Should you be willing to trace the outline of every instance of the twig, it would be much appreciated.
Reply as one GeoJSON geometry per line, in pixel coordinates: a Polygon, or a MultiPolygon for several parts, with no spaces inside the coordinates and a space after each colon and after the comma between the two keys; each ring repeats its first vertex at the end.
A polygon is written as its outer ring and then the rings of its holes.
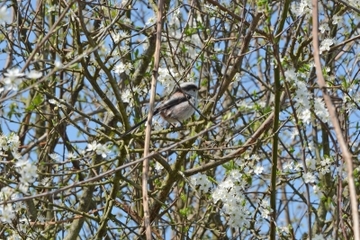
{"type": "Polygon", "coordinates": [[[143,162],[142,188],[143,198],[144,220],[144,226],[147,240],[152,240],[151,234],[150,215],[148,196],[148,184],[149,162],[149,158],[148,158],[150,150],[151,128],[151,124],[153,115],[155,99],[156,95],[156,86],[158,75],[159,64],[160,60],[161,42],[162,23],[163,7],[163,0],[159,0],[158,3],[157,22],[156,45],[154,59],[154,66],[152,78],[152,83],[150,97],[150,101],[149,112],[147,120],[147,125],[145,134],[145,138],[144,155],[145,159],[143,162]]]}

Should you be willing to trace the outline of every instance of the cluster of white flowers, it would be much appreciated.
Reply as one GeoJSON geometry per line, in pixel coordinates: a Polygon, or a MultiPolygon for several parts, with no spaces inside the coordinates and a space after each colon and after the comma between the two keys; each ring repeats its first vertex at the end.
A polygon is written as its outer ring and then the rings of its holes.
{"type": "Polygon", "coordinates": [[[330,28],[327,22],[325,23],[320,24],[319,29],[321,33],[326,33],[324,32],[330,31],[330,28]]]}
{"type": "Polygon", "coordinates": [[[292,11],[298,16],[305,15],[311,16],[310,14],[312,9],[312,5],[311,0],[303,0],[299,1],[301,2],[297,1],[292,5],[292,11]]]}
{"type": "Polygon", "coordinates": [[[270,217],[271,211],[272,213],[271,209],[270,204],[268,201],[264,200],[263,200],[259,203],[259,207],[258,209],[260,213],[262,218],[265,219],[269,219],[270,217]]]}
{"type": "Polygon", "coordinates": [[[306,172],[308,173],[304,173],[303,176],[302,176],[305,183],[315,183],[316,179],[316,175],[315,177],[314,173],[310,172],[306,172]]]}
{"type": "Polygon", "coordinates": [[[283,167],[283,172],[297,172],[301,171],[302,167],[303,166],[298,163],[290,160],[286,162],[285,162],[282,167],[283,167]]]}
{"type": "Polygon", "coordinates": [[[150,16],[152,17],[149,17],[145,24],[145,27],[148,27],[154,25],[156,22],[156,17],[154,16],[150,16]]]}
{"type": "Polygon", "coordinates": [[[42,74],[36,71],[32,71],[26,74],[25,73],[21,73],[19,69],[17,68],[12,68],[14,69],[10,69],[5,73],[4,74],[5,78],[1,80],[3,87],[0,88],[0,93],[4,91],[5,90],[9,90],[17,91],[19,88],[19,86],[24,77],[32,79],[36,79],[41,77],[43,75],[42,74]]]}
{"type": "Polygon", "coordinates": [[[64,104],[65,100],[64,99],[60,99],[59,101],[55,99],[49,99],[49,103],[55,105],[55,108],[54,109],[62,108],[65,109],[66,107],[64,104]]]}
{"type": "Polygon", "coordinates": [[[328,111],[325,106],[324,102],[322,98],[315,98],[314,103],[314,111],[315,113],[318,117],[320,119],[324,122],[326,123],[330,123],[331,122],[328,111]]]}
{"type": "Polygon", "coordinates": [[[101,144],[96,142],[97,141],[93,141],[93,142],[88,144],[87,146],[87,150],[85,151],[92,151],[96,153],[97,155],[101,155],[104,158],[106,158],[110,152],[109,146],[105,144],[101,144]]]}
{"type": "Polygon", "coordinates": [[[206,193],[211,189],[212,185],[211,181],[208,179],[207,175],[203,174],[199,174],[192,176],[190,179],[191,184],[194,186],[199,186],[199,190],[202,192],[206,193]]]}
{"type": "Polygon", "coordinates": [[[29,185],[35,181],[38,175],[37,172],[37,168],[33,163],[28,160],[24,159],[20,153],[18,152],[19,144],[20,146],[19,137],[15,134],[13,133],[8,136],[4,135],[0,136],[0,155],[5,155],[7,151],[12,153],[13,157],[17,160],[15,164],[16,169],[17,168],[20,175],[20,182],[18,187],[21,192],[26,193],[28,190],[29,185]]]}
{"type": "Polygon", "coordinates": [[[320,165],[320,167],[319,171],[321,175],[323,175],[327,173],[330,173],[331,169],[334,165],[333,164],[333,160],[331,158],[327,157],[325,157],[325,158],[321,160],[320,165]]]}
{"type": "Polygon", "coordinates": [[[229,174],[225,180],[219,184],[212,194],[213,201],[215,204],[219,201],[223,202],[222,210],[222,214],[228,217],[228,222],[229,226],[236,228],[246,228],[250,226],[250,220],[251,214],[249,208],[246,204],[246,200],[242,192],[244,192],[246,188],[247,184],[242,174],[236,170],[232,170],[229,174]]]}
{"type": "Polygon", "coordinates": [[[319,51],[321,55],[324,51],[328,51],[330,50],[330,46],[331,46],[335,43],[334,39],[327,38],[322,41],[321,42],[319,50],[319,51]]]}
{"type": "Polygon", "coordinates": [[[176,29],[177,28],[180,26],[180,21],[182,18],[181,9],[179,8],[173,12],[171,18],[169,20],[169,26],[170,26],[176,29]]]}
{"type": "MultiPolygon", "coordinates": [[[[295,93],[293,97],[299,118],[301,120],[306,124],[310,124],[311,120],[311,113],[310,109],[312,105],[311,102],[312,96],[308,90],[305,83],[299,79],[299,74],[295,73],[294,69],[290,69],[285,72],[285,76],[287,80],[293,81],[296,86],[295,93]]],[[[330,123],[330,120],[328,111],[325,107],[323,100],[320,98],[315,98],[314,102],[314,106],[315,110],[314,111],[317,116],[325,122],[330,123]]]]}
{"type": "Polygon", "coordinates": [[[130,72],[133,68],[132,64],[130,62],[126,63],[121,62],[114,67],[114,72],[118,74],[124,73],[125,72],[128,76],[130,73],[130,72]]]}
{"type": "Polygon", "coordinates": [[[173,89],[175,85],[175,83],[174,79],[176,79],[180,76],[179,75],[173,68],[167,69],[169,68],[164,68],[160,67],[158,70],[158,75],[159,73],[158,80],[162,85],[164,88],[164,95],[168,95],[173,89]]]}
{"type": "MultiPolygon", "coordinates": [[[[14,209],[14,205],[10,203],[3,205],[0,206],[0,219],[2,223],[11,223],[14,218],[16,217],[15,212],[16,214],[16,209],[14,209]]],[[[1,189],[0,196],[0,201],[2,202],[10,200],[15,200],[19,198],[18,194],[11,188],[9,187],[4,187],[1,189]]]]}
{"type": "Polygon", "coordinates": [[[121,31],[116,34],[112,34],[113,39],[115,43],[119,43],[120,41],[124,39],[126,44],[127,43],[130,41],[130,35],[129,33],[124,31],[121,31]]]}
{"type": "MultiPolygon", "coordinates": [[[[38,175],[37,172],[37,167],[33,163],[28,160],[25,160],[22,156],[18,151],[20,143],[19,138],[16,134],[12,133],[8,136],[2,135],[0,137],[0,155],[5,156],[10,153],[16,159],[15,166],[17,170],[20,175],[19,182],[17,188],[20,192],[24,193],[28,193],[28,189],[31,183],[35,181],[38,175]]],[[[15,213],[19,211],[22,207],[20,203],[9,204],[4,205],[0,205],[0,219],[2,222],[9,223],[15,218],[15,213]]],[[[0,197],[1,202],[18,199],[20,197],[18,193],[12,188],[8,187],[1,188],[0,197]]]]}
{"type": "Polygon", "coordinates": [[[141,94],[142,91],[143,90],[138,87],[133,87],[132,90],[128,88],[123,91],[121,95],[121,97],[122,101],[129,104],[130,109],[132,109],[134,105],[134,100],[133,95],[134,93],[141,94]]]}

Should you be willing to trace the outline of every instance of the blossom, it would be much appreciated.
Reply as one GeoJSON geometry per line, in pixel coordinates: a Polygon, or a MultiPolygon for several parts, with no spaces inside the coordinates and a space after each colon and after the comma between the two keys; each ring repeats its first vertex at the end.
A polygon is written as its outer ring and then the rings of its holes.
{"type": "Polygon", "coordinates": [[[158,162],[156,162],[155,165],[155,167],[154,167],[157,172],[162,171],[160,170],[164,169],[163,165],[162,165],[158,162]]]}
{"type": "Polygon", "coordinates": [[[320,188],[318,187],[320,186],[315,185],[314,184],[313,189],[314,194],[316,194],[320,199],[323,195],[323,194],[320,188]]]}
{"type": "Polygon", "coordinates": [[[29,185],[28,183],[23,182],[22,184],[21,182],[18,186],[20,192],[24,193],[28,193],[29,185]]]}
{"type": "Polygon", "coordinates": [[[63,67],[64,66],[62,62],[58,60],[57,59],[54,63],[55,68],[59,69],[63,67]]]}
{"type": "Polygon", "coordinates": [[[286,172],[291,172],[289,171],[294,170],[294,162],[290,161],[288,161],[284,163],[283,166],[283,171],[286,172]]]}
{"type": "Polygon", "coordinates": [[[97,145],[98,145],[96,141],[92,141],[94,142],[88,144],[87,146],[87,150],[85,151],[95,151],[97,149],[97,145]]]}
{"type": "Polygon", "coordinates": [[[123,23],[127,25],[132,25],[132,22],[130,18],[125,17],[123,20],[123,23]]]}
{"type": "Polygon", "coordinates": [[[129,33],[124,31],[120,31],[119,34],[120,37],[123,38],[129,38],[130,36],[130,34],[129,33]]]}
{"type": "Polygon", "coordinates": [[[197,186],[199,186],[199,190],[202,191],[207,192],[211,189],[212,185],[207,176],[208,175],[202,174],[198,174],[196,175],[191,177],[191,181],[192,185],[197,186]]]}
{"type": "Polygon", "coordinates": [[[118,43],[120,41],[121,37],[119,34],[111,34],[112,37],[115,43],[118,43]]]}
{"type": "Polygon", "coordinates": [[[316,162],[315,158],[313,158],[309,157],[311,158],[306,158],[306,161],[305,161],[308,168],[312,170],[315,170],[316,168],[316,162]]]}
{"type": "Polygon", "coordinates": [[[150,26],[156,23],[156,18],[153,16],[149,18],[145,24],[145,26],[150,26]]]}
{"type": "Polygon", "coordinates": [[[28,161],[28,160],[23,159],[19,159],[15,164],[15,168],[16,167],[22,168],[21,167],[26,165],[28,161]]]}
{"type": "Polygon", "coordinates": [[[8,141],[7,142],[11,150],[13,151],[18,149],[20,145],[20,140],[19,136],[13,133],[8,137],[8,141]]]}
{"type": "Polygon", "coordinates": [[[162,85],[164,88],[164,94],[166,95],[168,94],[174,89],[175,85],[174,78],[176,78],[180,75],[176,72],[175,73],[175,69],[171,68],[170,69],[161,67],[158,70],[159,77],[158,75],[158,80],[162,85]]]}
{"type": "Polygon", "coordinates": [[[125,72],[128,76],[130,72],[133,68],[133,67],[131,63],[127,63],[125,64],[122,62],[119,63],[119,64],[115,66],[114,71],[116,73],[120,74],[125,72]]]}
{"type": "Polygon", "coordinates": [[[272,212],[270,206],[269,202],[264,200],[262,200],[260,204],[259,210],[260,212],[262,217],[268,219],[269,219],[270,213],[272,212]]]}
{"type": "Polygon", "coordinates": [[[21,71],[17,68],[13,68],[15,69],[6,70],[8,71],[4,74],[5,77],[3,81],[5,86],[5,89],[17,91],[22,79],[23,78],[25,74],[20,72],[21,71]]]}
{"type": "Polygon", "coordinates": [[[24,161],[20,167],[22,168],[19,171],[20,175],[21,175],[20,179],[20,183],[25,185],[31,183],[33,183],[36,179],[38,175],[37,172],[37,167],[28,160],[24,163],[24,161]]]}
{"type": "Polygon", "coordinates": [[[55,100],[57,99],[49,99],[49,103],[55,105],[56,105],[57,108],[65,108],[65,105],[62,103],[60,103],[65,101],[62,99],[60,99],[60,101],[55,100]]]}
{"type": "Polygon", "coordinates": [[[75,159],[76,156],[75,155],[73,152],[70,152],[68,153],[66,158],[71,159],[75,159]]]}
{"type": "Polygon", "coordinates": [[[12,223],[12,220],[16,217],[15,212],[11,204],[7,204],[5,205],[0,207],[0,220],[3,222],[8,223],[12,223]]]}
{"type": "Polygon", "coordinates": [[[126,89],[121,95],[121,100],[122,98],[123,102],[130,103],[132,99],[132,94],[130,89],[126,89]]]}
{"type": "Polygon", "coordinates": [[[0,192],[0,200],[3,201],[11,200],[14,193],[14,190],[11,188],[7,186],[5,187],[3,187],[0,192]]]}
{"type": "Polygon", "coordinates": [[[299,136],[299,132],[297,128],[293,128],[295,129],[291,132],[290,137],[290,139],[293,140],[298,136],[299,136]]]}
{"type": "Polygon", "coordinates": [[[143,49],[143,51],[146,51],[148,49],[149,45],[149,43],[148,38],[145,38],[141,41],[141,45],[143,49]]]}
{"type": "Polygon", "coordinates": [[[28,78],[33,79],[37,79],[41,77],[42,77],[42,73],[34,70],[30,71],[26,76],[28,78]]]}
{"type": "Polygon", "coordinates": [[[303,174],[303,178],[305,183],[314,183],[316,179],[315,175],[311,174],[313,173],[308,172],[303,174]]]}
{"type": "Polygon", "coordinates": [[[332,17],[333,21],[332,19],[332,24],[338,24],[342,22],[342,18],[344,17],[336,15],[335,15],[332,17]]]}
{"type": "Polygon", "coordinates": [[[294,8],[293,10],[296,14],[298,16],[305,14],[309,14],[310,13],[312,8],[311,1],[309,0],[301,0],[301,2],[300,3],[296,3],[294,8]]]}
{"type": "Polygon", "coordinates": [[[299,117],[305,124],[310,124],[311,116],[311,111],[308,109],[303,110],[300,114],[299,117]]]}
{"type": "Polygon", "coordinates": [[[18,149],[20,145],[20,143],[19,136],[14,133],[11,133],[8,138],[6,135],[0,135],[0,151],[10,151],[16,156],[14,156],[16,159],[19,158],[18,149]]]}
{"type": "Polygon", "coordinates": [[[129,52],[130,50],[130,46],[128,45],[122,45],[124,46],[120,46],[120,51],[123,52],[129,52]]]}
{"type": "Polygon", "coordinates": [[[328,24],[326,23],[324,23],[320,25],[319,28],[319,29],[321,33],[325,33],[326,31],[330,31],[330,28],[328,24]]]}
{"type": "Polygon", "coordinates": [[[264,167],[262,166],[256,166],[254,170],[254,172],[256,175],[260,175],[264,170],[264,167]]]}
{"type": "Polygon", "coordinates": [[[324,122],[330,123],[330,117],[328,111],[325,106],[324,102],[323,102],[322,98],[316,98],[314,104],[315,111],[314,111],[317,116],[324,122]]]}
{"type": "Polygon", "coordinates": [[[55,153],[51,153],[50,155],[49,153],[49,157],[53,160],[57,162],[61,160],[59,159],[61,159],[59,154],[55,153]]]}
{"type": "Polygon", "coordinates": [[[334,40],[329,38],[325,39],[321,42],[320,48],[319,51],[320,49],[320,54],[322,54],[322,52],[327,51],[331,50],[330,49],[330,46],[334,44],[334,40]]]}
{"type": "Polygon", "coordinates": [[[110,150],[107,145],[102,144],[98,144],[96,151],[95,151],[97,155],[101,155],[104,158],[108,157],[107,156],[110,152],[110,150]]]}
{"type": "Polygon", "coordinates": [[[214,204],[221,200],[223,205],[221,214],[228,218],[228,223],[231,227],[238,228],[248,227],[250,224],[251,213],[248,211],[248,207],[246,204],[246,200],[243,193],[246,188],[247,183],[242,173],[236,170],[232,170],[224,181],[218,184],[217,188],[213,191],[212,196],[214,204]]]}
{"type": "Polygon", "coordinates": [[[98,143],[95,141],[93,141],[93,142],[87,145],[87,150],[85,151],[96,151],[94,152],[98,155],[100,155],[104,158],[107,157],[108,153],[110,153],[110,151],[107,145],[105,145],[98,143]]]}
{"type": "Polygon", "coordinates": [[[19,153],[21,152],[19,152],[15,149],[16,150],[12,150],[12,154],[14,158],[14,159],[19,160],[23,159],[22,158],[22,155],[19,153]]]}
{"type": "Polygon", "coordinates": [[[296,82],[297,88],[295,92],[294,100],[296,101],[295,103],[295,107],[299,108],[300,111],[305,108],[306,109],[310,107],[310,101],[311,95],[310,95],[306,85],[305,83],[301,81],[298,81],[296,82]]]}

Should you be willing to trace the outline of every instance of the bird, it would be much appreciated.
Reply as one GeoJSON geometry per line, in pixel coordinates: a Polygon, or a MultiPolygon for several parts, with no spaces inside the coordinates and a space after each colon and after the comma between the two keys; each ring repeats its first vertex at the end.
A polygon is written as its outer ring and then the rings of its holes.
{"type": "MultiPolygon", "coordinates": [[[[198,104],[198,92],[199,88],[195,83],[191,82],[180,83],[179,87],[176,87],[175,89],[168,99],[160,104],[154,111],[153,116],[156,116],[158,114],[165,120],[171,124],[184,121],[189,118],[193,115],[198,104]]],[[[147,121],[147,118],[145,118],[132,127],[121,136],[122,137],[126,136],[131,132],[136,129],[147,121]]]]}

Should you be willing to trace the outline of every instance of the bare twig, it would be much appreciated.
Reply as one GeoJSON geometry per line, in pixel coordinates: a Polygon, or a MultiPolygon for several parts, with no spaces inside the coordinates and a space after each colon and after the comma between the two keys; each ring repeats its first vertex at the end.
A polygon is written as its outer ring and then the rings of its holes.
{"type": "Polygon", "coordinates": [[[149,162],[149,158],[148,158],[150,150],[151,126],[154,108],[155,99],[156,95],[156,86],[158,75],[159,64],[160,60],[161,42],[162,23],[163,5],[163,0],[159,0],[158,4],[157,21],[156,46],[155,51],[154,62],[154,66],[152,78],[152,83],[150,97],[150,107],[147,122],[145,141],[144,151],[144,155],[145,159],[143,162],[142,188],[143,198],[144,220],[144,224],[146,235],[147,240],[152,240],[151,234],[150,215],[148,197],[148,182],[149,162]]]}

